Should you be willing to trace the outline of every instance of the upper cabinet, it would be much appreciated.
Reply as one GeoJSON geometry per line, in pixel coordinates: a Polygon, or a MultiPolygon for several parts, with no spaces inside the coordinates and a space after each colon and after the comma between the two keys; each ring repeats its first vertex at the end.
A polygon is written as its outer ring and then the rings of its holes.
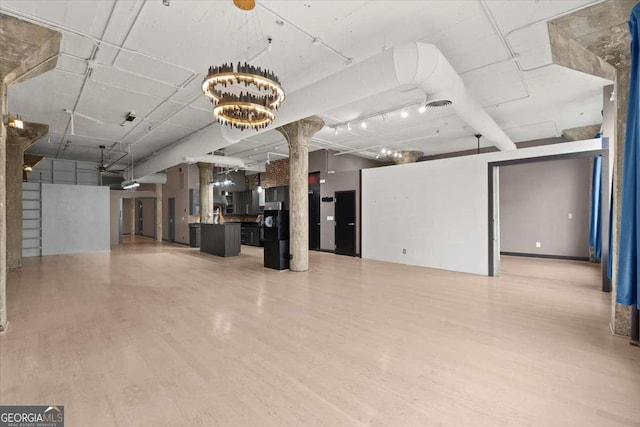
{"type": "Polygon", "coordinates": [[[196,215],[200,214],[200,210],[199,189],[189,189],[189,214],[192,215],[196,215]]]}
{"type": "Polygon", "coordinates": [[[280,201],[285,203],[285,209],[289,210],[289,186],[281,186],[277,187],[273,187],[265,189],[265,198],[267,202],[273,202],[280,201]]]}
{"type": "Polygon", "coordinates": [[[250,191],[234,192],[233,194],[234,214],[257,214],[261,212],[264,205],[265,199],[264,192],[259,192],[256,190],[250,191]]]}

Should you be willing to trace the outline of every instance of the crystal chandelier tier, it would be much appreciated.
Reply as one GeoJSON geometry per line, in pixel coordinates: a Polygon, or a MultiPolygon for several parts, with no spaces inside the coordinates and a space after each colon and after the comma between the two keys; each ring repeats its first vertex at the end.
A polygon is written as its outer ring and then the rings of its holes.
{"type": "Polygon", "coordinates": [[[202,84],[202,92],[209,98],[213,105],[213,115],[219,123],[243,130],[248,128],[257,130],[267,127],[275,118],[275,111],[285,102],[285,94],[276,75],[271,71],[260,67],[256,67],[246,63],[242,64],[238,62],[236,66],[232,64],[224,64],[220,66],[211,66],[202,84]]]}

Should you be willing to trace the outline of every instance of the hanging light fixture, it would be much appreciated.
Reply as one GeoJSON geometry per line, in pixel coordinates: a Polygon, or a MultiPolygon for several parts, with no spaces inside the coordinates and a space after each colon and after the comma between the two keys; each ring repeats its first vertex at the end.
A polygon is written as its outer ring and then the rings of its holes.
{"type": "Polygon", "coordinates": [[[24,129],[24,122],[21,118],[20,116],[13,116],[9,115],[7,118],[6,123],[8,127],[10,127],[18,129],[24,129]]]}
{"type": "MultiPolygon", "coordinates": [[[[248,129],[262,130],[275,120],[275,111],[285,102],[285,94],[275,73],[265,68],[251,65],[246,62],[242,63],[238,62],[235,66],[231,63],[226,63],[219,66],[209,66],[208,74],[202,84],[202,90],[205,95],[213,104],[213,115],[219,123],[243,130],[248,129]]],[[[252,10],[255,6],[255,0],[234,0],[234,4],[240,9],[246,11],[252,10]]]]}

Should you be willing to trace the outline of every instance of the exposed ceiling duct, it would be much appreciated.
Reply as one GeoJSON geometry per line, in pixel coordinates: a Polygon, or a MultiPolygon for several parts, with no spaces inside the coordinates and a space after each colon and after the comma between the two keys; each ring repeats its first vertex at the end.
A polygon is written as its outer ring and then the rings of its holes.
{"type": "Polygon", "coordinates": [[[206,163],[213,164],[217,166],[221,166],[232,167],[242,169],[246,166],[243,160],[237,158],[217,155],[201,155],[196,157],[183,157],[182,161],[189,164],[199,163],[206,163]]]}
{"type": "Polygon", "coordinates": [[[166,184],[167,180],[167,174],[165,173],[153,173],[155,174],[150,174],[136,179],[136,183],[137,182],[141,184],[166,184]]]}
{"type": "MultiPolygon", "coordinates": [[[[516,146],[485,111],[467,94],[462,80],[437,47],[431,44],[421,43],[409,43],[383,52],[366,60],[342,70],[315,83],[291,93],[271,126],[258,132],[263,132],[315,114],[322,113],[388,91],[407,85],[416,85],[423,89],[427,95],[437,94],[436,98],[446,96],[451,103],[451,107],[476,133],[480,133],[501,150],[515,150],[516,146]]],[[[160,153],[135,167],[135,176],[144,176],[184,162],[185,157],[199,157],[206,153],[235,143],[255,133],[248,133],[214,124],[203,131],[187,137],[180,143],[160,153]]]]}

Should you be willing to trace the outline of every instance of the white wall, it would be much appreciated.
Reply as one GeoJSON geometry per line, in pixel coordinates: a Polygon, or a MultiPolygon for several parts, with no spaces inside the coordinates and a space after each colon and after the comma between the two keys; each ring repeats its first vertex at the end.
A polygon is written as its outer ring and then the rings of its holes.
{"type": "Polygon", "coordinates": [[[372,259],[484,275],[488,275],[488,163],[493,162],[601,149],[601,139],[557,144],[512,151],[505,151],[363,170],[362,175],[362,257],[372,259]]]}
{"type": "Polygon", "coordinates": [[[96,252],[110,251],[110,195],[108,187],[87,186],[55,184],[42,184],[42,255],[96,252]]]}

